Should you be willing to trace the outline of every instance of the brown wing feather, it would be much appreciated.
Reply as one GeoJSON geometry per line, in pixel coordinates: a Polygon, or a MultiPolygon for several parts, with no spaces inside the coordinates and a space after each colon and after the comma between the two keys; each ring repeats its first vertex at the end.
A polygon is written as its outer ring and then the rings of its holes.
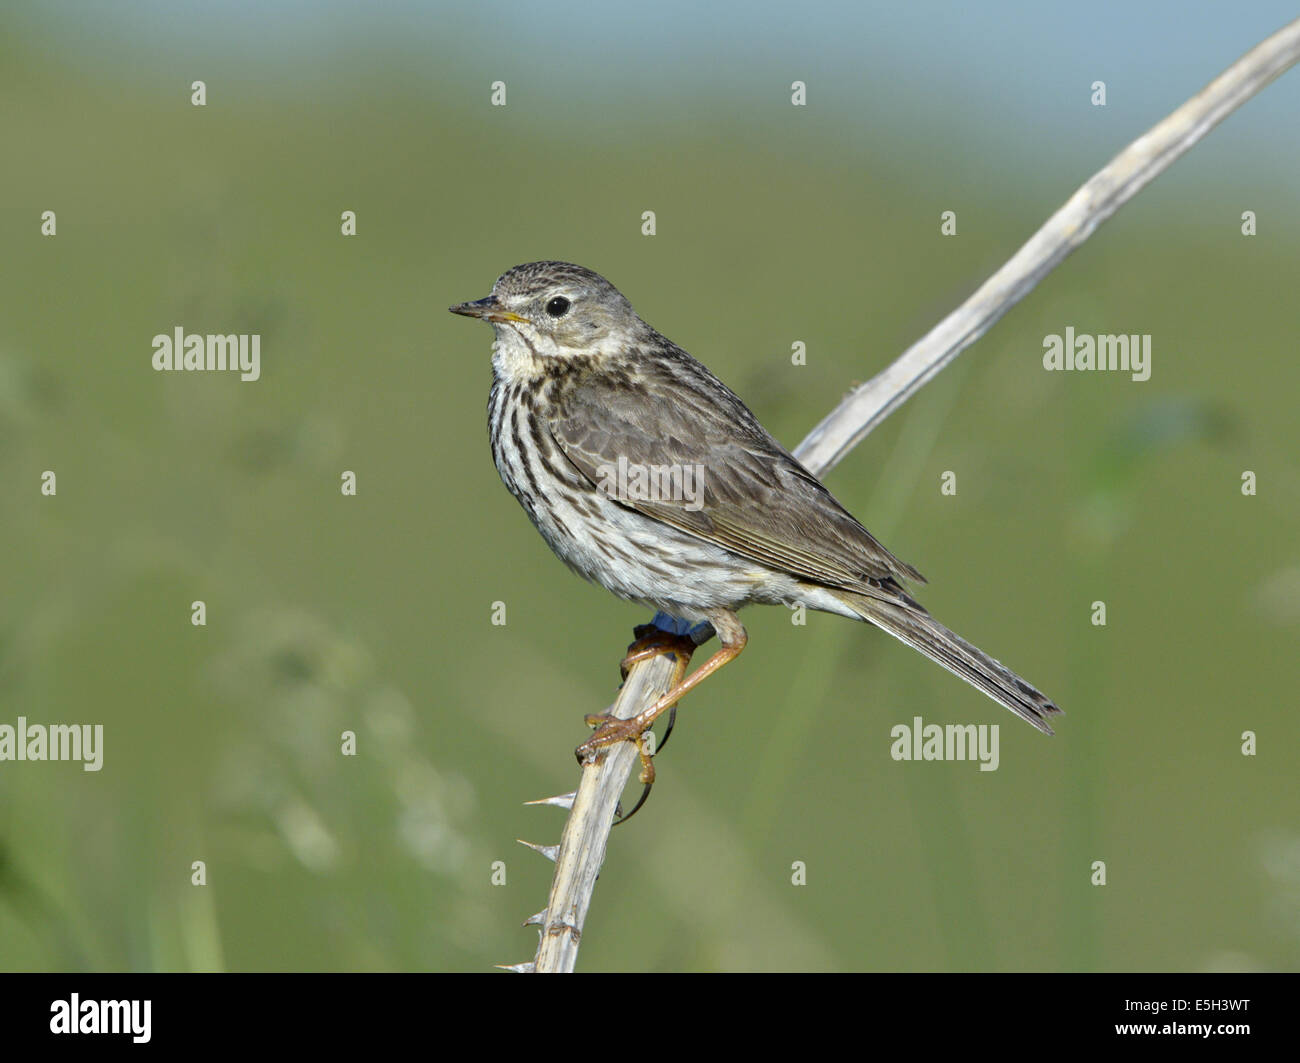
{"type": "Polygon", "coordinates": [[[703,465],[702,508],[686,509],[687,501],[618,499],[631,508],[761,563],[811,581],[870,593],[871,584],[925,579],[913,568],[896,558],[835,500],[823,485],[766,432],[740,400],[690,356],[676,349],[671,363],[642,361],[626,373],[595,372],[570,381],[553,396],[552,437],[574,466],[597,487],[622,456],[632,465],[703,465]],[[692,387],[674,386],[674,377],[689,373],[692,387]],[[655,401],[653,394],[672,393],[676,400],[671,404],[655,401]],[[659,374],[654,388],[646,388],[650,375],[659,374]]]}

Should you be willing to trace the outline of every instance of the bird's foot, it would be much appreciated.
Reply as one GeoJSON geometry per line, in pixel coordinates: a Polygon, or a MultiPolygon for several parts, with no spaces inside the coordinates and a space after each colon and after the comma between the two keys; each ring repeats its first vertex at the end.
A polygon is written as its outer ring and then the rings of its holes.
{"type": "Polygon", "coordinates": [[[621,678],[626,679],[632,665],[657,656],[671,654],[676,656],[679,669],[683,673],[696,647],[696,643],[687,635],[672,634],[654,625],[638,625],[634,630],[636,640],[628,648],[627,653],[620,663],[621,678]]]}
{"type": "MultiPolygon", "coordinates": [[[[650,759],[654,754],[646,750],[643,735],[665,708],[671,707],[668,724],[657,747],[660,751],[666,744],[675,724],[676,698],[669,702],[666,695],[637,716],[629,719],[620,719],[608,713],[590,714],[584,718],[588,726],[600,729],[575,751],[580,763],[593,752],[621,741],[636,741],[642,765],[641,782],[653,783],[654,769],[650,759]]],[[[632,665],[659,656],[673,656],[674,670],[669,688],[676,691],[683,682],[692,655],[697,645],[688,634],[674,634],[652,624],[638,625],[634,630],[635,637],[620,665],[621,676],[626,679],[632,665]]]]}
{"type": "MultiPolygon", "coordinates": [[[[685,673],[696,643],[687,636],[674,635],[646,626],[636,629],[638,640],[630,649],[624,665],[670,652],[675,660],[674,676],[668,690],[650,706],[627,720],[608,713],[587,715],[587,725],[597,728],[596,732],[575,750],[579,763],[584,765],[601,750],[623,741],[634,741],[642,765],[640,778],[647,788],[632,811],[617,822],[624,822],[643,804],[655,777],[652,746],[647,746],[647,733],[659,715],[675,708],[682,697],[719,668],[740,654],[747,641],[744,629],[732,613],[719,612],[713,620],[723,645],[709,660],[687,679],[685,673]]],[[[661,749],[668,736],[666,731],[661,749]]]]}
{"type": "Polygon", "coordinates": [[[608,713],[587,715],[586,719],[587,725],[600,728],[591,738],[576,749],[575,753],[580,764],[585,763],[587,757],[602,748],[627,740],[635,743],[641,766],[639,780],[643,785],[643,791],[633,808],[614,822],[613,826],[626,822],[644,805],[650,794],[656,775],[652,758],[654,754],[653,742],[654,736],[636,717],[626,720],[615,717],[608,713]]]}
{"type": "Polygon", "coordinates": [[[574,750],[580,764],[586,762],[587,758],[604,748],[626,741],[634,741],[641,762],[640,781],[648,785],[653,783],[655,776],[651,740],[647,740],[648,728],[653,721],[653,717],[648,721],[644,720],[645,713],[626,719],[621,719],[608,713],[586,715],[585,721],[589,727],[597,728],[596,733],[574,750]]]}

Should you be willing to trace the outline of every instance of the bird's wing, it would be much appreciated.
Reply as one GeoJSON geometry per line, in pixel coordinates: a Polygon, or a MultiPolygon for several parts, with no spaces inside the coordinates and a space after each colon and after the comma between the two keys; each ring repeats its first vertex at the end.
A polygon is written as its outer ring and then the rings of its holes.
{"type": "Polygon", "coordinates": [[[925,581],[918,571],[896,558],[835,500],[822,484],[766,432],[740,400],[690,356],[678,350],[682,363],[639,365],[633,373],[588,373],[555,393],[548,428],[563,454],[594,486],[630,508],[765,565],[811,581],[894,599],[902,580],[925,581]],[[670,467],[700,469],[695,493],[688,498],[639,497],[631,474],[624,477],[623,491],[616,480],[621,458],[627,470],[670,467]]]}

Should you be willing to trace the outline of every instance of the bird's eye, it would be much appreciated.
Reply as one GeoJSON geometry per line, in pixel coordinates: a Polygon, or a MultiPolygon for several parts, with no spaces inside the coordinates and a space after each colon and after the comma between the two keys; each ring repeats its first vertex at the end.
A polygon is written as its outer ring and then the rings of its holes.
{"type": "Polygon", "coordinates": [[[570,300],[562,296],[556,296],[548,301],[545,308],[548,315],[558,318],[564,315],[570,308],[570,300]]]}

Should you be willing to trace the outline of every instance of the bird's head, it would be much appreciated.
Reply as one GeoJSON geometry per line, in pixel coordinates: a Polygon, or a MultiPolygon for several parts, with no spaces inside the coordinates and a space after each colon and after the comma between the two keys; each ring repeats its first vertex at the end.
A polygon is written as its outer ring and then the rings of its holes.
{"type": "Polygon", "coordinates": [[[544,261],[519,265],[507,271],[497,280],[489,297],[449,307],[450,312],[487,321],[495,328],[498,349],[539,359],[584,357],[617,352],[636,339],[645,327],[627,300],[612,284],[591,270],[566,262],[544,261]]]}

